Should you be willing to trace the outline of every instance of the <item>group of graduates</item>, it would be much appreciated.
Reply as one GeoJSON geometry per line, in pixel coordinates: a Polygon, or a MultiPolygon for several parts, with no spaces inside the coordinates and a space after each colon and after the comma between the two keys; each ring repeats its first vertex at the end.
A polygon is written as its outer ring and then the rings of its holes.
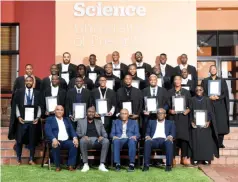
{"type": "MultiPolygon", "coordinates": [[[[229,134],[229,102],[227,85],[225,80],[217,76],[217,69],[215,65],[210,67],[210,77],[206,78],[202,81],[201,85],[197,85],[198,81],[196,68],[186,62],[188,59],[186,53],[180,56],[180,64],[175,68],[167,64],[167,54],[160,54],[158,63],[153,68],[148,64],[143,61],[143,56],[141,52],[135,52],[135,63],[128,66],[121,62],[119,52],[115,51],[112,54],[112,62],[106,64],[103,68],[96,65],[96,55],[92,54],[89,57],[89,66],[81,64],[77,66],[70,62],[71,55],[67,51],[63,55],[63,63],[52,65],[50,69],[50,75],[41,80],[33,74],[33,68],[31,64],[25,65],[25,75],[17,78],[14,84],[12,99],[12,104],[11,119],[9,129],[9,139],[16,139],[16,148],[18,163],[21,164],[22,144],[26,144],[30,151],[30,157],[29,164],[34,164],[34,159],[35,147],[42,137],[41,120],[50,118],[55,117],[56,112],[48,112],[46,108],[46,97],[53,96],[57,97],[57,105],[63,106],[57,110],[63,110],[63,116],[69,120],[75,133],[78,129],[79,123],[75,118],[73,103],[86,103],[86,109],[95,108],[93,118],[101,121],[107,134],[113,138],[117,134],[112,135],[113,125],[113,121],[118,120],[122,120],[122,113],[124,110],[124,118],[128,113],[128,118],[123,120],[130,120],[137,121],[140,133],[138,136],[146,141],[154,137],[149,135],[152,126],[154,134],[158,132],[156,127],[151,122],[159,122],[161,119],[160,115],[164,115],[163,120],[173,121],[175,133],[172,137],[172,142],[174,147],[173,156],[176,156],[176,147],[181,148],[181,164],[188,165],[188,160],[191,159],[195,165],[202,162],[208,165],[214,156],[219,157],[219,148],[224,148],[223,141],[224,135],[229,134]],[[208,80],[221,80],[221,94],[218,96],[208,96],[208,80]],[[205,127],[198,127],[194,121],[194,110],[207,110],[207,121],[205,127]],[[173,96],[184,96],[186,108],[183,113],[179,113],[175,112],[172,101],[173,96]],[[145,97],[155,97],[157,101],[157,113],[148,112],[146,108],[145,97]],[[30,123],[24,122],[25,106],[32,106],[34,109],[34,121],[30,123]],[[107,99],[107,115],[101,115],[97,113],[99,107],[96,103],[98,99],[107,99]],[[123,102],[132,102],[131,113],[123,108],[123,102]],[[113,81],[112,87],[108,89],[107,82],[113,81]],[[141,68],[144,72],[144,76],[141,77],[141,68]],[[136,73],[140,71],[140,75],[136,73]]],[[[120,130],[121,134],[125,134],[124,125],[120,130]]],[[[46,128],[46,136],[49,136],[49,128],[46,128]]],[[[52,146],[58,144],[52,141],[52,146]]],[[[148,166],[144,166],[145,172],[148,166]]],[[[148,159],[148,152],[145,152],[148,159]]],[[[139,138],[135,136],[135,141],[139,138]]],[[[167,139],[171,140],[170,135],[167,139]]],[[[62,117],[62,113],[58,116],[62,117]]],[[[74,144],[78,143],[74,140],[74,144]]],[[[118,158],[117,154],[114,158],[118,158]]]]}

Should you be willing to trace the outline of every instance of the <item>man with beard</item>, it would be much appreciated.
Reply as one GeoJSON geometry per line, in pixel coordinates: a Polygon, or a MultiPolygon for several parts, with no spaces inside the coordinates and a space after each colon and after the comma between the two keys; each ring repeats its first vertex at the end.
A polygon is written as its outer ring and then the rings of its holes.
{"type": "Polygon", "coordinates": [[[103,75],[104,71],[103,68],[100,67],[96,65],[96,60],[97,62],[96,56],[95,54],[91,54],[89,57],[89,64],[90,62],[89,66],[86,67],[87,75],[87,77],[91,78],[89,76],[90,73],[94,74],[93,73],[97,74],[96,75],[95,80],[98,76],[103,75]]]}
{"type": "Polygon", "coordinates": [[[138,50],[135,54],[135,57],[137,69],[143,68],[145,71],[145,76],[148,78],[152,72],[152,70],[151,65],[147,64],[148,63],[143,62],[143,56],[141,52],[139,51],[138,50]]]}
{"type": "Polygon", "coordinates": [[[76,77],[76,65],[75,65],[71,63],[70,64],[71,56],[69,52],[65,52],[63,55],[63,63],[61,63],[57,65],[59,72],[60,77],[65,79],[66,83],[68,84],[71,79],[75,77],[76,77]]]}
{"type": "Polygon", "coordinates": [[[211,65],[209,71],[211,76],[207,78],[206,78],[202,81],[201,85],[204,89],[205,94],[208,95],[208,84],[209,80],[221,80],[220,91],[221,94],[219,95],[213,95],[209,96],[209,98],[211,101],[213,109],[215,114],[215,118],[217,125],[218,136],[219,142],[219,147],[221,148],[225,148],[225,146],[223,144],[224,135],[228,134],[230,130],[229,125],[229,97],[227,84],[225,80],[217,76],[217,69],[215,65],[211,65]]]}

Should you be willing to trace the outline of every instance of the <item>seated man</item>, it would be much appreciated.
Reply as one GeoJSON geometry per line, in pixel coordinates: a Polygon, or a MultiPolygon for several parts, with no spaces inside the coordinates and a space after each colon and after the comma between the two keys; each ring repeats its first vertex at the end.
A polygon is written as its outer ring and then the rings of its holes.
{"type": "Polygon", "coordinates": [[[115,120],[112,125],[111,136],[113,140],[114,162],[115,164],[116,162],[116,171],[120,171],[120,151],[123,147],[127,145],[129,150],[129,158],[130,162],[128,170],[128,172],[133,172],[134,170],[134,166],[136,153],[136,149],[137,141],[140,136],[139,131],[139,127],[137,121],[135,120],[128,119],[129,117],[129,113],[127,109],[122,109],[120,112],[120,119],[115,120]]]}
{"type": "Polygon", "coordinates": [[[80,148],[83,160],[84,165],[82,170],[80,171],[85,172],[89,171],[88,160],[88,149],[96,148],[97,147],[101,147],[100,165],[99,168],[100,171],[108,172],[108,170],[106,169],[104,164],[106,160],[106,158],[108,151],[109,145],[109,141],[107,138],[108,136],[103,125],[102,121],[100,120],[95,119],[95,114],[96,112],[94,107],[90,107],[87,111],[87,115],[86,119],[78,120],[77,125],[77,134],[80,139],[80,148]]]}
{"type": "Polygon", "coordinates": [[[69,152],[68,157],[68,167],[69,171],[74,171],[74,167],[76,162],[77,153],[78,141],[77,136],[70,121],[66,118],[63,118],[64,113],[64,109],[62,105],[58,105],[55,110],[55,116],[49,117],[47,118],[45,126],[45,130],[46,138],[51,141],[52,141],[52,154],[56,168],[56,172],[61,170],[60,165],[60,149],[68,149],[69,152]]]}
{"type": "Polygon", "coordinates": [[[161,108],[157,110],[157,120],[150,120],[147,126],[144,149],[144,164],[143,171],[148,171],[150,162],[151,150],[154,149],[165,147],[166,153],[166,167],[165,171],[171,171],[171,167],[173,159],[173,140],[175,136],[175,125],[172,121],[168,120],[165,120],[166,115],[166,111],[162,108],[161,108]]]}

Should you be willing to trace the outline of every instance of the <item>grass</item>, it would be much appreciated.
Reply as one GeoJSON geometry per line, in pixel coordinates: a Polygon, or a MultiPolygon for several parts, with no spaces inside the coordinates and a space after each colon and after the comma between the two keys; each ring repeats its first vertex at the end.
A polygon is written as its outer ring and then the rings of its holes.
{"type": "Polygon", "coordinates": [[[180,181],[185,182],[189,181],[206,182],[211,181],[203,172],[196,168],[189,168],[179,167],[173,168],[173,171],[168,173],[165,172],[164,169],[158,168],[150,168],[149,172],[143,172],[139,169],[136,169],[136,171],[131,173],[126,172],[126,169],[121,169],[121,172],[116,172],[112,169],[107,173],[102,172],[97,170],[97,168],[91,168],[89,172],[83,173],[79,170],[72,172],[70,172],[64,169],[60,172],[55,172],[53,167],[50,171],[45,166],[43,169],[39,166],[33,166],[23,165],[21,166],[1,166],[1,176],[2,182],[47,182],[72,182],[76,181],[89,182],[160,182],[164,181],[169,182],[176,182],[180,181]]]}

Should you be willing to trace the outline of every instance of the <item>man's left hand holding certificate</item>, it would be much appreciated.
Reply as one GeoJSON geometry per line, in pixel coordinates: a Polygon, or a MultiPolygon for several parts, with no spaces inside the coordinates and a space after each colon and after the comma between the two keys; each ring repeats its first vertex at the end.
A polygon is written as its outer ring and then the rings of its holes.
{"type": "Polygon", "coordinates": [[[19,122],[23,124],[25,123],[29,123],[33,122],[33,124],[37,124],[38,123],[38,119],[40,118],[36,118],[35,120],[34,115],[34,109],[36,108],[32,107],[25,107],[24,117],[24,121],[21,117],[18,117],[19,122]]]}

